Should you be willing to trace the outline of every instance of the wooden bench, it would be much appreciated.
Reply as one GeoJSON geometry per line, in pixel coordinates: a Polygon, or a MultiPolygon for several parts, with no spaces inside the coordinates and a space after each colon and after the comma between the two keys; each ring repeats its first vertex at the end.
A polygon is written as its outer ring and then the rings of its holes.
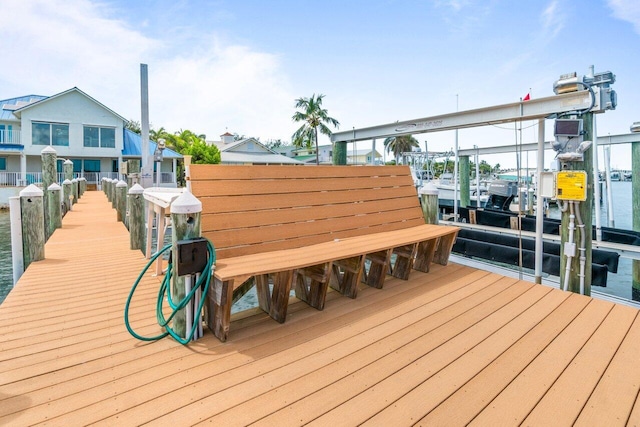
{"type": "Polygon", "coordinates": [[[290,290],[294,287],[296,296],[319,310],[323,309],[328,285],[355,299],[360,281],[380,289],[387,274],[406,280],[412,268],[428,273],[430,262],[446,264],[458,231],[457,227],[425,224],[417,193],[407,166],[251,166],[191,165],[189,178],[192,193],[202,202],[201,231],[215,245],[217,257],[214,281],[208,297],[206,314],[208,326],[220,340],[225,341],[228,336],[233,290],[249,277],[255,277],[260,307],[281,323],[285,321],[290,290]]]}

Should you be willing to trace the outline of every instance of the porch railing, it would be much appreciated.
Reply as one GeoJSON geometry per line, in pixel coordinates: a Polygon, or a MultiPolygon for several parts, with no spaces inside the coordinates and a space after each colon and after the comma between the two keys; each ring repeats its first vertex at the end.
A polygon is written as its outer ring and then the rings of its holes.
{"type": "MultiPolygon", "coordinates": [[[[24,180],[20,172],[8,172],[0,171],[0,186],[24,186],[32,184],[38,184],[42,182],[42,172],[26,172],[24,180]]],[[[84,177],[87,181],[88,184],[96,184],[100,183],[103,177],[114,179],[119,177],[118,172],[86,172],[80,173],[74,172],[74,178],[84,177]]],[[[170,172],[163,172],[161,175],[161,184],[171,184],[176,183],[174,173],[170,172]]],[[[63,173],[57,173],[57,182],[60,183],[64,181],[64,177],[63,173]]],[[[153,177],[155,182],[156,177],[154,173],[153,177]]]]}
{"type": "Polygon", "coordinates": [[[0,144],[21,144],[21,139],[20,137],[21,135],[20,131],[1,129],[0,130],[0,144]]]}

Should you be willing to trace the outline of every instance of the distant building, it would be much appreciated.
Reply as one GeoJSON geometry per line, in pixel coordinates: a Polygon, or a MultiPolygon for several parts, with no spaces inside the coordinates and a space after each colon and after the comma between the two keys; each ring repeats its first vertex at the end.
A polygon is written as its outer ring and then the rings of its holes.
{"type": "MultiPolygon", "coordinates": [[[[141,159],[141,136],[125,129],[126,119],[79,89],[75,87],[52,96],[29,95],[0,101],[0,186],[22,186],[41,181],[41,151],[47,146],[53,146],[59,159],[72,160],[75,177],[86,177],[88,184],[96,184],[104,177],[114,178],[119,177],[119,166],[126,159],[141,159]]],[[[161,170],[162,185],[175,186],[176,161],[183,156],[165,148],[161,170]]],[[[155,143],[150,142],[150,154],[155,150],[155,143]]],[[[61,173],[62,161],[58,161],[58,169],[61,173]]]]}
{"type": "Polygon", "coordinates": [[[216,146],[221,151],[221,164],[238,164],[269,165],[300,165],[304,163],[293,158],[288,157],[268,148],[255,138],[247,138],[239,140],[235,140],[233,134],[226,132],[220,136],[221,141],[207,141],[207,144],[216,146]]]}
{"type": "Polygon", "coordinates": [[[352,150],[347,150],[347,164],[361,164],[359,165],[383,164],[382,156],[377,150],[373,150],[369,148],[370,149],[352,150]]]}

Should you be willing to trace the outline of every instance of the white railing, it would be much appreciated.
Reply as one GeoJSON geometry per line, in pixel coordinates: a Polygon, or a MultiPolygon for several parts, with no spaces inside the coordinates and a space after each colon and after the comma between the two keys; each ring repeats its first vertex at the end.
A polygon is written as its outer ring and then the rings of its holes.
{"type": "MultiPolygon", "coordinates": [[[[22,174],[19,172],[6,172],[0,171],[0,186],[24,186],[32,184],[42,184],[42,172],[27,172],[23,181],[22,174]]],[[[74,172],[73,177],[76,178],[84,177],[87,181],[88,184],[96,184],[100,183],[103,177],[111,179],[115,179],[120,177],[119,172],[84,172],[82,173],[74,172]]],[[[161,184],[175,184],[176,182],[174,172],[161,172],[161,184]]],[[[57,173],[57,182],[61,184],[64,180],[64,173],[57,173]]],[[[153,177],[155,182],[156,175],[154,173],[153,177]]]]}
{"type": "Polygon", "coordinates": [[[0,130],[0,144],[20,144],[21,139],[20,136],[20,131],[10,130],[0,130]]]}

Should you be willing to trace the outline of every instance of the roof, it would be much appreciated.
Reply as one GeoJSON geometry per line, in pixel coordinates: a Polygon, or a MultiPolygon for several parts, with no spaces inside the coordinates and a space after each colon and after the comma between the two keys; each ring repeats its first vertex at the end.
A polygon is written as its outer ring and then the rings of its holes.
{"type": "Polygon", "coordinates": [[[28,104],[16,109],[14,113],[16,117],[20,117],[21,112],[36,105],[51,101],[57,98],[65,95],[72,92],[76,92],[84,96],[100,106],[109,112],[123,121],[128,121],[117,113],[84,92],[76,87],[72,88],[49,97],[42,97],[42,99],[36,101],[28,104]]]}
{"type": "MultiPolygon", "coordinates": [[[[347,151],[347,156],[353,156],[353,155],[357,156],[361,156],[371,154],[374,150],[370,149],[364,149],[356,150],[355,152],[352,150],[347,151]]],[[[375,151],[375,155],[381,157],[381,155],[376,149],[375,151]]]]}
{"type": "Polygon", "coordinates": [[[0,120],[9,120],[18,121],[18,118],[14,115],[14,111],[47,98],[46,96],[36,95],[28,95],[24,96],[0,100],[0,120]]]}
{"type": "MultiPolygon", "coordinates": [[[[142,139],[140,135],[128,129],[124,129],[122,155],[125,157],[141,157],[141,153],[142,139]]],[[[163,158],[182,158],[182,155],[166,147],[163,152],[163,158]]],[[[157,144],[150,140],[149,143],[149,155],[152,155],[156,149],[157,144]]]]}
{"type": "Polygon", "coordinates": [[[261,152],[251,153],[226,151],[221,153],[221,163],[255,163],[262,164],[303,164],[303,163],[295,159],[275,153],[261,152]]]}

